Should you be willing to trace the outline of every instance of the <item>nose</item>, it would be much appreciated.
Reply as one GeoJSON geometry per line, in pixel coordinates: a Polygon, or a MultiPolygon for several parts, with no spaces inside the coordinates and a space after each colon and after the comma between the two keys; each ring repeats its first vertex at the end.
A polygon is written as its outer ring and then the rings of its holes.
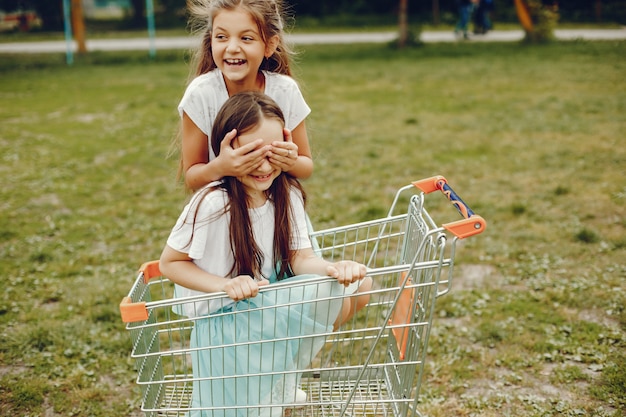
{"type": "Polygon", "coordinates": [[[227,45],[227,52],[232,52],[230,53],[237,52],[238,52],[240,48],[239,44],[239,40],[235,37],[230,38],[227,45]]]}
{"type": "Polygon", "coordinates": [[[257,169],[256,171],[261,174],[266,174],[271,172],[274,168],[270,163],[268,158],[265,158],[262,163],[257,169]]]}

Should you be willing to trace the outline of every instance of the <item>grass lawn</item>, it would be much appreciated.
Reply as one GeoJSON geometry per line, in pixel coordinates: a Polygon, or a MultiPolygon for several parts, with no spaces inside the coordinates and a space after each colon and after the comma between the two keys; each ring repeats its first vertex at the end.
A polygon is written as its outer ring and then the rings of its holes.
{"type": "MultiPolygon", "coordinates": [[[[434,44],[399,52],[380,45],[306,47],[300,50],[296,73],[313,113],[307,121],[317,171],[304,183],[310,198],[309,212],[316,228],[352,223],[384,215],[396,188],[423,177],[441,174],[489,225],[485,233],[461,242],[453,292],[439,299],[421,392],[424,416],[623,416],[626,411],[626,262],[626,42],[571,42],[537,46],[517,44],[434,44]]],[[[141,263],[157,257],[186,197],[175,177],[177,160],[165,158],[177,124],[176,106],[184,89],[188,71],[184,52],[160,52],[155,62],[140,53],[94,53],[67,67],[62,56],[2,56],[0,63],[0,208],[0,416],[140,416],[134,366],[129,358],[130,340],[117,310],[141,263]]],[[[457,214],[439,194],[428,198],[428,208],[439,223],[457,219],[457,214]]]]}

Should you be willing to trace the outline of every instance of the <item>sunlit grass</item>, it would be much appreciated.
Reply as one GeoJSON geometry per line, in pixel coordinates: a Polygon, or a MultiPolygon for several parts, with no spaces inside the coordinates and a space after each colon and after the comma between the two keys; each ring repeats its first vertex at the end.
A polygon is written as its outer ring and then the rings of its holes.
{"type": "MultiPolygon", "coordinates": [[[[625,279],[626,194],[624,133],[626,125],[626,42],[573,42],[534,47],[515,44],[431,45],[400,52],[378,45],[308,47],[301,50],[296,73],[313,112],[307,122],[316,165],[314,176],[305,183],[310,199],[309,212],[316,228],[347,224],[384,215],[397,188],[417,179],[441,173],[474,210],[488,220],[486,233],[460,242],[454,289],[438,301],[422,392],[422,411],[429,416],[575,415],[616,416],[624,414],[625,279]],[[469,264],[486,270],[475,282],[464,271],[469,264]]],[[[175,179],[177,161],[165,157],[177,124],[176,105],[183,91],[188,72],[183,52],[162,52],[154,63],[141,53],[90,54],[68,69],[62,56],[9,56],[0,61],[0,174],[4,184],[0,192],[0,272],[2,276],[0,303],[0,415],[137,415],[138,388],[129,354],[131,345],[116,308],[142,262],[157,257],[186,197],[175,179]]],[[[459,217],[440,194],[427,197],[427,206],[439,224],[459,217]]]]}

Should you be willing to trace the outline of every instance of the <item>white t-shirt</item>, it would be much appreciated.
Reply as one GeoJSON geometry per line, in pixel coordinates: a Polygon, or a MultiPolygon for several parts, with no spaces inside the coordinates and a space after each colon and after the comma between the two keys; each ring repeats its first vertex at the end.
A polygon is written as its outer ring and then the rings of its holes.
{"type": "MultiPolygon", "coordinates": [[[[194,78],[188,86],[179,104],[178,109],[181,119],[184,112],[209,139],[209,160],[215,159],[215,155],[210,145],[210,139],[212,127],[217,114],[220,109],[229,96],[223,76],[218,68],[194,78]]],[[[291,130],[295,129],[309,114],[311,110],[305,101],[295,80],[288,76],[272,72],[262,71],[265,78],[265,93],[279,105],[285,117],[285,127],[291,130]]]]}
{"type": "MultiPolygon", "coordinates": [[[[167,241],[167,245],[180,252],[187,253],[196,265],[202,269],[217,276],[226,277],[233,265],[234,259],[230,248],[229,213],[224,214],[224,209],[229,200],[226,191],[219,189],[209,192],[200,202],[198,196],[205,188],[197,192],[182,212],[167,241]]],[[[261,207],[249,210],[255,240],[264,256],[262,272],[269,279],[275,268],[273,261],[274,216],[274,205],[269,200],[261,207]]],[[[293,222],[294,230],[291,236],[291,250],[311,248],[302,198],[298,190],[291,190],[290,195],[293,212],[293,222]]],[[[195,317],[208,314],[230,304],[233,300],[221,298],[207,302],[184,304],[182,314],[188,317],[195,317]]],[[[176,285],[176,297],[186,297],[200,295],[205,293],[176,285]]],[[[216,186],[214,182],[207,187],[216,186]]]]}

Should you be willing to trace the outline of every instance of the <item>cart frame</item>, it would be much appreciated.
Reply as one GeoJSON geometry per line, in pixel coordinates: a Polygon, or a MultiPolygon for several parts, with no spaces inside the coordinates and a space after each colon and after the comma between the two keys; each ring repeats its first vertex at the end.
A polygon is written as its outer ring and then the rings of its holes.
{"type": "MultiPolygon", "coordinates": [[[[443,176],[436,176],[412,183],[398,190],[387,215],[383,218],[312,232],[311,237],[320,256],[329,260],[349,259],[366,264],[374,285],[368,293],[369,304],[338,330],[314,334],[311,338],[324,338],[323,347],[306,370],[276,372],[276,378],[297,372],[300,385],[308,394],[306,403],[297,403],[291,399],[270,407],[281,412],[264,414],[264,408],[257,405],[230,407],[205,407],[202,415],[256,416],[289,414],[293,416],[389,416],[398,417],[421,416],[418,410],[419,391],[423,380],[427,346],[434,315],[436,299],[451,290],[456,241],[480,233],[486,229],[486,221],[474,213],[452,189],[443,176]],[[440,190],[459,211],[463,219],[438,226],[424,207],[425,194],[440,190]],[[409,191],[407,209],[395,215],[409,191]]],[[[153,261],[143,264],[131,289],[120,305],[122,316],[132,340],[131,357],[135,359],[142,396],[142,409],[148,417],[189,415],[192,386],[195,380],[189,358],[194,353],[189,344],[189,336],[195,320],[176,314],[181,305],[225,297],[224,292],[193,297],[174,298],[173,284],[159,272],[158,262],[153,261]]],[[[294,283],[278,283],[262,288],[260,292],[304,285],[320,285],[334,280],[328,277],[307,279],[294,283]]],[[[347,294],[321,296],[321,302],[357,295],[347,294]]],[[[241,377],[255,378],[261,375],[248,374],[241,377]]]]}

